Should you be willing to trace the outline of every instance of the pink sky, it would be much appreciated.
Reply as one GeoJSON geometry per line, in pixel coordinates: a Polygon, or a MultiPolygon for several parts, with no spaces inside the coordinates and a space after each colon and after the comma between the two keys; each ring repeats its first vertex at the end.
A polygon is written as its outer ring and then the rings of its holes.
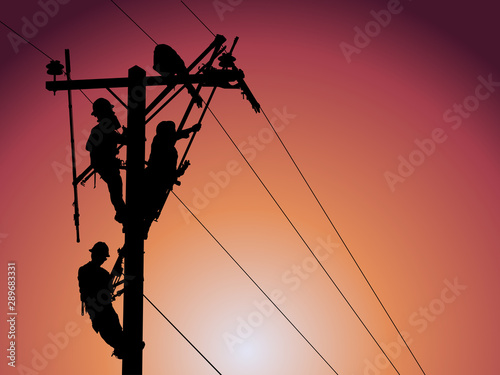
{"type": "MultiPolygon", "coordinates": [[[[500,84],[497,9],[489,2],[374,1],[336,2],[194,1],[187,3],[215,33],[240,38],[234,53],[249,85],[265,111],[280,129],[280,134],[397,325],[407,335],[409,344],[427,374],[497,374],[496,352],[498,292],[499,132],[498,88],[500,84]],[[356,35],[359,29],[372,34],[369,40],[356,35]],[[344,52],[347,44],[358,51],[348,56],[344,52]],[[374,24],[376,19],[387,21],[386,27],[374,24]]],[[[45,90],[47,57],[26,44],[14,45],[6,28],[0,41],[2,76],[0,163],[2,179],[0,234],[1,274],[6,281],[7,261],[17,263],[17,369],[0,362],[1,374],[58,374],[120,373],[121,363],[110,356],[112,350],[91,330],[88,317],[80,317],[76,270],[89,259],[88,249],[98,240],[108,242],[113,256],[104,266],[109,270],[124,239],[102,180],[80,189],[82,243],[76,244],[72,216],[71,174],[60,167],[67,165],[69,133],[66,93],[53,94],[45,90]]],[[[395,374],[369,336],[255,178],[211,116],[207,116],[189,157],[192,163],[176,192],[266,292],[276,291],[276,302],[340,375],[395,374]]],[[[327,374],[333,372],[276,310],[265,310],[263,296],[192,217],[171,196],[158,223],[153,223],[146,247],[146,293],[223,374],[327,374]],[[255,325],[246,338],[236,336],[249,321],[255,325]],[[231,344],[227,337],[242,339],[231,344]]],[[[211,107],[267,185],[312,249],[329,252],[323,264],[402,374],[421,373],[405,348],[398,343],[396,333],[280,145],[270,133],[264,116],[255,114],[238,91],[218,91],[211,107]]],[[[46,1],[4,5],[0,19],[21,33],[26,20],[40,24],[29,40],[54,59],[64,60],[64,48],[71,49],[73,79],[121,77],[135,64],[151,72],[154,43],[108,1],[46,1]]],[[[190,63],[214,38],[179,2],[117,1],[157,42],[170,44],[190,63]]],[[[144,374],[208,374],[216,372],[145,302],[144,374]]],[[[79,92],[73,92],[76,142],[81,145],[94,122],[89,103],[79,92]]],[[[175,105],[163,111],[153,123],[170,119],[177,121],[189,98],[184,94],[175,105]]],[[[80,151],[77,169],[81,171],[90,163],[87,153],[80,151]]],[[[106,91],[87,90],[92,101],[102,96],[112,99],[106,91]]],[[[0,329],[3,347],[8,348],[6,318],[0,329]]],[[[148,146],[155,132],[153,124],[147,128],[148,146]]],[[[6,283],[1,292],[7,305],[6,283]]],[[[115,303],[121,318],[122,302],[115,303]]],[[[157,91],[148,91],[149,102],[157,91]]],[[[125,89],[116,92],[125,99],[125,89]]],[[[188,123],[197,122],[198,112],[188,123]]]]}

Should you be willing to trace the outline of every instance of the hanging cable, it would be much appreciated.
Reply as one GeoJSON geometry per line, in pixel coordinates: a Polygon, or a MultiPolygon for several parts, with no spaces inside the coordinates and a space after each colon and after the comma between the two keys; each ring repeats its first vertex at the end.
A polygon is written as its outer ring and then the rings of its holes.
{"type": "Polygon", "coordinates": [[[405,339],[381,300],[353,255],[340,233],[336,227],[317,196],[294,159],[273,125],[262,108],[262,113],[279,141],[301,177],[327,219],[331,226],[334,230],[364,279],[392,324],[400,337],[403,341],[409,352],[424,375],[425,375],[425,372],[405,339]]]}
{"type": "Polygon", "coordinates": [[[157,45],[159,44],[137,23],[115,2],[116,1],[110,0],[123,14],[127,17],[150,39],[157,45]]]}
{"type": "Polygon", "coordinates": [[[185,208],[205,230],[212,238],[239,268],[261,292],[273,305],[281,314],[292,326],[300,335],[311,347],[328,366],[334,373],[338,375],[338,373],[320,353],[315,347],[304,335],[292,322],[287,316],[267,294],[260,286],[247,272],[227,250],[215,236],[211,232],[198,218],[184,202],[172,191],[172,193],[177,199],[185,208]]]}
{"type": "Polygon", "coordinates": [[[280,205],[247,159],[223,126],[210,108],[209,109],[210,112],[230,141],[244,160],[274,202],[288,222],[292,227],[301,240],[317,262],[320,266],[339,293],[363,326],[367,332],[384,355],[398,375],[399,372],[389,357],[385,352],[364,322],[330,275],[316,255],[300,233],[296,227],[280,205]]]}
{"type": "Polygon", "coordinates": [[[197,348],[173,323],[167,318],[151,300],[144,294],[143,293],[144,298],[154,307],[169,324],[187,341],[205,360],[219,375],[221,375],[221,373],[197,348]]]}

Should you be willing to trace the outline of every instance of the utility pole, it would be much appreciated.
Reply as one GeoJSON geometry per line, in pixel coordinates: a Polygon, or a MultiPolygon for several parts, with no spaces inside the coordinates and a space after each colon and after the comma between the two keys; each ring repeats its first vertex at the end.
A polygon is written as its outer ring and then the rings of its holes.
{"type": "Polygon", "coordinates": [[[144,267],[144,214],[143,210],[144,192],[145,140],[145,71],[137,66],[133,66],[128,73],[129,82],[128,89],[127,150],[126,199],[127,219],[124,225],[125,233],[125,245],[127,250],[125,254],[125,276],[130,282],[124,293],[124,304],[123,327],[127,355],[122,359],[122,375],[142,375],[143,311],[144,267]]]}
{"type": "MultiPolygon", "coordinates": [[[[68,81],[56,81],[55,76],[63,74],[63,66],[56,60],[47,65],[49,74],[54,75],[54,80],[46,82],[46,89],[53,92],[92,89],[106,89],[116,97],[111,88],[128,88],[127,121],[126,199],[126,220],[124,224],[125,242],[124,258],[125,262],[124,273],[128,283],[124,291],[124,302],[123,325],[125,351],[122,363],[122,375],[142,375],[143,363],[143,324],[144,256],[145,220],[143,212],[145,192],[144,180],[145,158],[145,125],[175,97],[180,90],[174,94],[153,114],[146,118],[177,85],[198,84],[198,91],[203,87],[213,87],[212,92],[201,117],[201,121],[216,88],[239,89],[249,101],[256,112],[260,111],[260,106],[251,93],[244,81],[244,73],[235,67],[232,52],[236,43],[237,38],[228,54],[223,46],[227,39],[221,35],[216,35],[215,39],[187,69],[190,73],[211,51],[212,54],[208,62],[194,74],[183,76],[176,74],[165,76],[148,77],[142,68],[135,66],[129,69],[127,77],[117,78],[70,80],[68,68],[68,81]],[[160,94],[146,108],[146,86],[166,86],[160,94]],[[212,66],[216,58],[219,58],[221,69],[217,69],[212,66]]],[[[78,207],[76,188],[78,184],[87,180],[94,172],[91,165],[77,177],[74,164],[73,186],[75,191],[75,208],[78,207]]],[[[192,99],[178,128],[182,128],[192,109],[194,101],[192,99]]],[[[78,231],[78,210],[75,210],[75,223],[78,231]]],[[[67,51],[67,63],[69,67],[69,51],[67,51]]],[[[73,129],[70,135],[74,143],[73,129]]],[[[71,111],[71,98],[69,102],[71,111]]]]}
{"type": "MultiPolygon", "coordinates": [[[[49,91],[88,89],[108,89],[112,87],[128,87],[127,147],[126,174],[126,220],[124,224],[125,240],[125,267],[124,272],[129,282],[124,292],[123,328],[125,341],[125,353],[122,363],[122,375],[142,375],[143,361],[142,351],[143,347],[143,300],[144,278],[144,215],[143,211],[144,189],[145,144],[146,92],[145,88],[147,80],[145,71],[136,65],[128,70],[128,78],[120,78],[89,80],[48,81],[45,86],[49,91]]],[[[158,85],[165,83],[159,78],[153,81],[158,85]]]]}

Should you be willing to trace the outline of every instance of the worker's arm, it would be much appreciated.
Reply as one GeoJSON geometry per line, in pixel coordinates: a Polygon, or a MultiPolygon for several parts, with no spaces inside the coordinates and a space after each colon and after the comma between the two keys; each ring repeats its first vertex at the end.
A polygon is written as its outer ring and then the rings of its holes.
{"type": "Polygon", "coordinates": [[[183,130],[177,132],[177,138],[179,139],[184,138],[188,138],[191,133],[194,132],[198,132],[201,128],[201,124],[196,124],[191,127],[187,129],[183,129],[183,130]]]}

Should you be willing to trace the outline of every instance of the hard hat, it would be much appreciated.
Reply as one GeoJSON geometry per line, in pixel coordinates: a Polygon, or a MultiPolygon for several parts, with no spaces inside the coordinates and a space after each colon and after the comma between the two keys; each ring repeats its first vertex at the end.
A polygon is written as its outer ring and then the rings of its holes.
{"type": "Polygon", "coordinates": [[[176,130],[175,129],[175,123],[172,121],[163,121],[158,124],[156,130],[156,134],[164,136],[174,134],[176,130]]]}
{"type": "Polygon", "coordinates": [[[107,99],[103,98],[97,98],[99,99],[95,100],[92,106],[93,107],[93,111],[90,115],[96,116],[97,112],[104,112],[109,111],[114,107],[107,99]]]}
{"type": "Polygon", "coordinates": [[[109,257],[109,249],[106,243],[102,242],[97,242],[89,251],[93,254],[105,256],[105,257],[109,257]]]}

